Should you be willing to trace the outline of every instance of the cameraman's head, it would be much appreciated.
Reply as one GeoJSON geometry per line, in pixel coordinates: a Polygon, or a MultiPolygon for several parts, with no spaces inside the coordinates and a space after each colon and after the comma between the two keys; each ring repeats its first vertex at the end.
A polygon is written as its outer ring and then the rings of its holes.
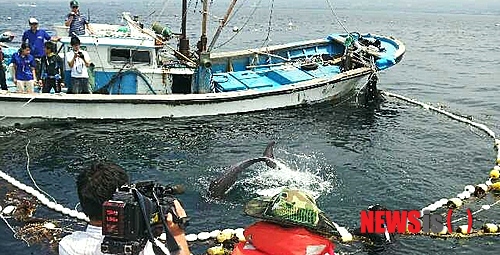
{"type": "Polygon", "coordinates": [[[74,52],[79,52],[80,48],[80,43],[81,45],[80,39],[76,36],[72,36],[70,41],[70,45],[71,45],[74,52]]]}
{"type": "Polygon", "coordinates": [[[76,182],[77,186],[79,199],[84,213],[89,217],[92,223],[100,225],[100,221],[102,221],[102,204],[106,201],[112,198],[115,191],[124,184],[128,183],[129,179],[123,168],[115,164],[107,162],[98,162],[92,164],[90,168],[81,173],[78,177],[76,182]]]}

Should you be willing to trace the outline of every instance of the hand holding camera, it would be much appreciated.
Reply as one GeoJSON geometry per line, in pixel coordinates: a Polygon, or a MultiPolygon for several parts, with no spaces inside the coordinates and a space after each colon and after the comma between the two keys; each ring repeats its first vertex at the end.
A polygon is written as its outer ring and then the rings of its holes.
{"type": "Polygon", "coordinates": [[[188,224],[188,220],[189,220],[186,213],[184,209],[180,203],[176,198],[175,200],[173,200],[174,207],[172,211],[173,212],[168,212],[166,216],[167,224],[169,228],[173,233],[174,235],[183,234],[185,229],[188,224]]]}
{"type": "Polygon", "coordinates": [[[77,54],[79,55],[77,56],[83,59],[85,58],[83,52],[78,52],[77,54]]]}
{"type": "Polygon", "coordinates": [[[70,12],[70,16],[74,16],[73,17],[77,14],[74,12],[70,12]]]}

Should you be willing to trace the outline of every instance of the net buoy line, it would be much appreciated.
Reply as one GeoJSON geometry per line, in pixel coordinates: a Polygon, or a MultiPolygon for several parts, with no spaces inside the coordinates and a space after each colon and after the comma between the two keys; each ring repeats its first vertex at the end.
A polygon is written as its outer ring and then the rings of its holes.
{"type": "MultiPolygon", "coordinates": [[[[385,95],[399,99],[445,115],[453,119],[473,126],[482,130],[494,139],[495,148],[497,151],[496,164],[490,172],[490,178],[484,183],[479,184],[475,186],[471,185],[465,186],[464,191],[455,197],[448,199],[444,198],[439,200],[434,203],[422,208],[421,212],[426,211],[434,211],[444,207],[455,209],[460,207],[472,200],[469,198],[475,197],[479,200],[491,191],[500,191],[500,140],[496,138],[495,133],[484,124],[477,123],[461,116],[456,115],[439,108],[396,94],[385,91],[381,91],[385,95]]],[[[40,203],[53,210],[61,213],[70,217],[89,222],[89,218],[85,214],[74,209],[67,208],[62,205],[50,200],[38,190],[19,181],[0,170],[0,177],[17,188],[24,191],[37,199],[40,203]]],[[[468,237],[500,235],[500,226],[492,223],[487,223],[479,230],[473,230],[467,233],[467,225],[458,227],[455,233],[445,227],[441,233],[419,233],[415,234],[405,233],[407,235],[422,235],[445,238],[456,237],[468,237]]],[[[187,234],[186,238],[189,242],[200,241],[204,241],[212,238],[221,243],[231,239],[244,240],[243,228],[234,229],[214,230],[210,232],[201,232],[197,234],[187,234]]],[[[332,222],[341,236],[334,239],[344,242],[349,242],[355,240],[352,234],[344,227],[339,226],[336,222],[332,222]]],[[[13,232],[16,236],[14,229],[9,225],[4,216],[12,213],[16,208],[13,206],[7,206],[4,208],[0,208],[0,216],[13,232]]],[[[472,216],[489,209],[493,206],[500,204],[500,200],[488,205],[484,205],[478,210],[472,213],[472,216]]],[[[451,222],[455,223],[468,218],[463,217],[451,222]]],[[[53,228],[53,225],[48,224],[47,228],[53,228]]]]}
{"type": "MultiPolygon", "coordinates": [[[[497,153],[495,164],[489,175],[489,179],[484,183],[479,184],[475,186],[471,185],[465,186],[464,191],[455,197],[448,199],[444,198],[429,205],[421,210],[423,216],[423,211],[428,211],[433,212],[440,208],[445,206],[451,209],[456,209],[471,201],[474,196],[478,200],[482,198],[491,191],[496,192],[500,191],[500,139],[496,138],[495,132],[483,124],[478,123],[471,120],[425,103],[400,95],[382,90],[382,94],[413,104],[418,105],[425,109],[434,111],[449,117],[453,119],[470,125],[482,130],[494,140],[494,147],[497,153]]],[[[453,237],[472,237],[481,236],[500,235],[500,226],[492,223],[485,223],[480,230],[474,230],[468,231],[468,225],[462,225],[457,228],[455,234],[445,226],[440,233],[419,233],[410,235],[423,235],[446,238],[453,237]]],[[[491,207],[499,204],[500,200],[490,204],[482,205],[480,209],[467,216],[451,221],[451,223],[456,223],[467,219],[479,213],[490,209],[491,207]]]]}

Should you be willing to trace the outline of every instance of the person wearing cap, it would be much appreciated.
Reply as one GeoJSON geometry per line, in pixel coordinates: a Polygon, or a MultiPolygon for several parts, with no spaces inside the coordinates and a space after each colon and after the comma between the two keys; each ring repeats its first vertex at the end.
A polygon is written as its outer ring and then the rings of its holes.
{"type": "Polygon", "coordinates": [[[36,68],[37,78],[40,79],[40,62],[41,58],[45,56],[45,52],[44,47],[45,42],[53,39],[45,30],[37,28],[39,23],[37,19],[32,17],[29,20],[30,29],[27,30],[23,33],[22,40],[23,43],[28,43],[30,50],[30,54],[34,57],[37,64],[36,68]]]}
{"type": "Polygon", "coordinates": [[[90,94],[88,79],[89,79],[88,68],[91,62],[88,52],[80,48],[80,40],[75,35],[71,39],[70,43],[72,47],[72,51],[69,51],[66,55],[66,59],[68,64],[71,69],[71,86],[68,93],[77,94],[90,94]]]}
{"type": "Polygon", "coordinates": [[[37,82],[35,69],[36,65],[34,57],[30,53],[30,48],[28,44],[24,42],[21,46],[18,52],[14,54],[11,59],[11,63],[13,64],[13,73],[12,75],[14,83],[17,87],[17,92],[22,93],[34,93],[34,84],[37,82]]]}
{"type": "Polygon", "coordinates": [[[69,26],[69,35],[67,36],[73,37],[71,36],[84,35],[85,33],[85,28],[87,28],[92,34],[92,31],[89,25],[89,23],[87,19],[84,15],[80,13],[79,6],[79,2],[75,0],[71,1],[70,0],[70,4],[71,12],[66,16],[65,23],[66,26],[69,26]]]}

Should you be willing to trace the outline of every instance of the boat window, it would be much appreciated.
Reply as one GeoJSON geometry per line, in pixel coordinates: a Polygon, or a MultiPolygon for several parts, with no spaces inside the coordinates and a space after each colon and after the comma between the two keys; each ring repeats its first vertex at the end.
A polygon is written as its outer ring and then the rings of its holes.
{"type": "Polygon", "coordinates": [[[132,62],[137,63],[150,63],[150,58],[149,51],[133,50],[132,53],[132,62]]]}
{"type": "Polygon", "coordinates": [[[110,62],[123,62],[144,63],[150,63],[150,55],[149,51],[144,50],[140,50],[122,49],[112,48],[110,51],[110,62]]]}
{"type": "Polygon", "coordinates": [[[110,61],[113,62],[125,62],[129,60],[130,58],[130,50],[128,49],[111,49],[110,54],[110,61]]]}

